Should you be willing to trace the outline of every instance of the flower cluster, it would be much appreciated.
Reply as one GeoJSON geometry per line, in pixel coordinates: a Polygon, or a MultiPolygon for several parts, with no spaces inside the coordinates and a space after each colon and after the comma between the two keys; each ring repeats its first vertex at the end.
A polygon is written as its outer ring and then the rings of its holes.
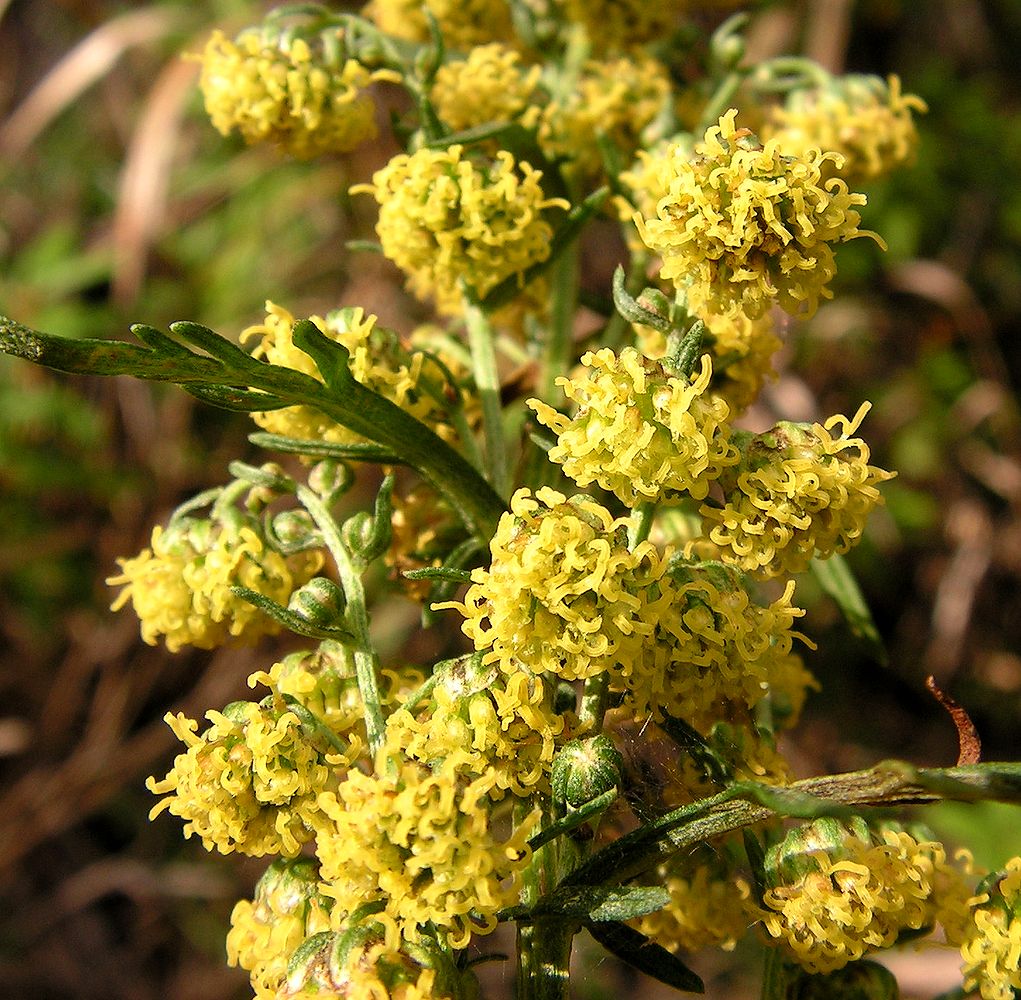
{"type": "Polygon", "coordinates": [[[557,739],[564,730],[565,719],[551,710],[549,693],[538,677],[523,668],[507,674],[483,667],[478,656],[455,661],[454,666],[440,674],[430,704],[422,710],[397,709],[387,720],[387,744],[393,753],[400,750],[409,758],[428,764],[438,761],[452,762],[463,775],[481,776],[491,772],[495,777],[493,795],[506,790],[523,797],[547,789],[557,739]]]}
{"type": "Polygon", "coordinates": [[[737,127],[733,108],[707,131],[692,160],[673,154],[668,164],[671,174],[666,194],[659,200],[655,217],[635,217],[642,240],[662,258],[661,276],[685,290],[690,307],[698,314],[743,312],[752,318],[762,315],[775,302],[791,313],[813,314],[821,298],[832,296],[827,286],[836,271],[831,245],[862,235],[856,206],[865,204],[865,196],[848,192],[846,183],[838,178],[822,179],[822,165],[838,156],[813,150],[802,156],[786,156],[775,138],[762,146],[748,130],[737,127]]]}
{"type": "Polygon", "coordinates": [[[419,42],[427,41],[430,36],[426,11],[434,18],[447,44],[454,48],[467,49],[489,42],[503,40],[513,36],[509,0],[371,0],[364,12],[383,31],[398,38],[419,42]]]}
{"type": "Polygon", "coordinates": [[[117,560],[122,572],[107,579],[108,585],[124,587],[111,606],[116,611],[130,600],[140,620],[143,640],[153,646],[162,635],[168,649],[176,653],[184,644],[211,650],[232,638],[253,641],[259,636],[276,632],[280,626],[232,590],[236,586],[244,586],[280,603],[286,603],[292,592],[311,578],[324,562],[321,550],[284,555],[270,546],[258,520],[239,516],[221,520],[175,517],[165,530],[158,525],[153,529],[150,545],[136,557],[117,560]]]}
{"type": "Polygon", "coordinates": [[[720,397],[707,394],[712,371],[708,356],[703,356],[700,374],[690,380],[670,374],[661,363],[646,360],[635,350],[627,347],[618,354],[607,348],[581,358],[587,371],[577,378],[559,377],[557,383],[578,410],[570,419],[539,400],[528,400],[539,421],[557,433],[557,443],[548,453],[580,487],[596,482],[631,507],[638,501],[654,501],[685,493],[703,500],[711,483],[739,458],[729,439],[728,407],[720,397]]]}
{"type": "Polygon", "coordinates": [[[1008,860],[1006,867],[988,891],[974,898],[970,924],[963,937],[961,948],[966,991],[978,989],[984,1000],[1011,1000],[1021,988],[1021,857],[1008,860]]]}
{"type": "Polygon", "coordinates": [[[520,53],[504,45],[494,43],[473,48],[464,59],[455,59],[441,65],[437,71],[430,95],[440,119],[451,129],[458,131],[488,123],[518,120],[527,127],[533,126],[539,114],[539,108],[532,102],[541,74],[541,66],[522,67],[520,53]]]}
{"type": "Polygon", "coordinates": [[[613,669],[618,662],[631,660],[653,627],[643,613],[643,589],[663,573],[664,567],[652,546],[645,542],[632,553],[626,545],[626,522],[614,520],[605,508],[582,495],[569,499],[548,487],[533,495],[521,489],[511,498],[511,511],[502,517],[491,545],[492,563],[489,569],[475,569],[464,602],[442,605],[460,610],[466,619],[461,626],[478,650],[488,650],[485,662],[495,662],[509,675],[524,667],[535,672],[549,672],[565,680],[583,679],[613,669]]]}
{"type": "Polygon", "coordinates": [[[167,714],[166,722],[188,749],[177,757],[171,770],[162,781],[150,777],[147,787],[157,795],[166,796],[152,809],[152,818],[165,810],[185,820],[185,836],[198,835],[206,848],[226,854],[236,851],[256,857],[275,852],[291,858],[313,837],[313,821],[318,811],[317,796],[335,781],[328,745],[291,711],[281,711],[249,702],[235,702],[220,712],[211,710],[205,714],[211,725],[199,736],[197,722],[182,715],[167,714]]]}
{"type": "Polygon", "coordinates": [[[555,93],[543,111],[538,133],[539,142],[547,158],[568,160],[572,175],[591,180],[603,174],[603,158],[597,137],[611,144],[627,162],[639,146],[643,132],[667,106],[671,89],[667,69],[654,59],[619,58],[614,60],[589,62],[583,68],[573,86],[562,94],[555,93]]]}
{"type": "Polygon", "coordinates": [[[943,847],[938,842],[917,839],[906,832],[889,827],[872,833],[860,822],[849,830],[830,820],[818,820],[806,829],[792,831],[776,853],[776,882],[764,891],[762,925],[770,936],[780,941],[799,964],[812,973],[833,972],[875,950],[891,946],[902,932],[922,929],[936,922],[946,904],[937,891],[966,898],[963,877],[948,863],[943,847]]]}
{"type": "Polygon", "coordinates": [[[662,883],[670,895],[670,901],[665,907],[633,922],[635,928],[669,951],[696,952],[713,946],[731,951],[755,918],[750,886],[744,879],[720,870],[720,866],[701,863],[682,873],[661,872],[662,883]]]}
{"type": "Polygon", "coordinates": [[[829,81],[829,85],[792,91],[784,105],[773,112],[763,132],[764,138],[777,140],[786,155],[805,156],[811,148],[840,154],[839,175],[849,183],[870,180],[886,175],[910,161],[916,149],[918,138],[911,113],[927,111],[926,103],[916,95],[902,93],[900,79],[892,75],[887,82],[876,76],[849,75],[829,81]]]}
{"type": "Polygon", "coordinates": [[[452,947],[463,948],[473,933],[489,933],[496,927],[495,913],[517,901],[520,875],[530,856],[526,841],[538,814],[519,825],[509,839],[498,838],[493,828],[491,794],[497,786],[497,777],[491,770],[467,782],[451,760],[431,769],[415,761],[396,762],[369,776],[353,769],[335,791],[324,791],[319,795],[316,848],[327,893],[342,913],[350,913],[366,903],[380,900],[407,940],[417,941],[424,927],[431,924],[447,936],[452,947]]]}
{"type": "Polygon", "coordinates": [[[226,943],[228,963],[248,970],[256,1000],[270,1000],[283,987],[290,958],[307,937],[330,930],[330,900],[321,894],[317,864],[309,857],[288,860],[278,859],[272,863],[257,884],[253,900],[242,899],[235,905],[230,918],[231,926],[226,943]]]}
{"type": "Polygon", "coordinates": [[[324,49],[341,48],[342,35],[338,30],[328,46],[322,38],[310,41],[284,34],[270,35],[261,30],[249,30],[232,42],[219,30],[208,40],[202,55],[201,85],[207,111],[215,127],[225,136],[236,129],[248,143],[271,142],[292,155],[303,159],[329,152],[346,152],[376,136],[375,105],[366,90],[375,79],[399,79],[387,71],[371,71],[352,58],[334,66],[324,55],[324,49]]]}
{"type": "Polygon", "coordinates": [[[725,496],[724,506],[703,505],[700,511],[709,528],[709,538],[721,549],[721,556],[749,571],[769,576],[805,571],[811,559],[848,551],[861,535],[868,515],[883,500],[877,486],[895,474],[868,464],[869,448],[862,439],[853,436],[869,407],[865,403],[851,421],[840,414],[810,426],[783,422],[767,433],[747,439],[740,462],[721,478],[725,496]],[[829,432],[840,424],[842,431],[836,438],[829,432]]]}
{"type": "Polygon", "coordinates": [[[690,0],[665,0],[655,3],[649,3],[642,0],[562,0],[564,14],[570,21],[584,26],[590,43],[598,49],[625,49],[667,35],[676,24],[680,14],[688,8],[690,0]]]}
{"type": "Polygon", "coordinates": [[[376,229],[385,255],[407,273],[411,289],[422,298],[433,298],[440,312],[456,314],[462,309],[461,281],[480,297],[502,281],[547,258],[552,228],[541,212],[554,206],[567,207],[567,202],[546,197],[539,183],[541,173],[525,162],[516,163],[511,153],[501,150],[493,161],[475,161],[457,144],[442,150],[423,148],[412,154],[399,154],[373,176],[373,185],[359,185],[351,190],[372,192],[380,206],[376,229]]]}

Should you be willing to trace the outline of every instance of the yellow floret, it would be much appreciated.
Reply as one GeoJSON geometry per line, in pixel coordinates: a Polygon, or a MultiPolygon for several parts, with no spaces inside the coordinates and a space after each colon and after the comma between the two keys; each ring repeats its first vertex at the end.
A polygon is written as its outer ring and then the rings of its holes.
{"type": "Polygon", "coordinates": [[[984,1000],[1014,1000],[1016,990],[1021,990],[1021,857],[1008,860],[1004,873],[993,890],[972,899],[972,918],[961,945],[965,990],[979,990],[984,1000]]]}
{"type": "Polygon", "coordinates": [[[430,40],[426,11],[434,17],[446,44],[452,48],[466,50],[478,45],[494,41],[504,41],[514,36],[508,0],[371,0],[363,12],[385,33],[411,41],[424,42],[430,40]]]}

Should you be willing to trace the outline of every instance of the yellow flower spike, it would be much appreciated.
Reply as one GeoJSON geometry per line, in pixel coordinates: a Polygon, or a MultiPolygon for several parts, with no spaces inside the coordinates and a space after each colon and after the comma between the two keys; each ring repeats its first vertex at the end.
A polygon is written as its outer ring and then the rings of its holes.
{"type": "Polygon", "coordinates": [[[582,679],[615,669],[619,660],[632,660],[653,630],[645,604],[648,585],[660,577],[666,567],[650,543],[641,543],[634,552],[628,551],[626,519],[614,520],[607,510],[584,495],[569,499],[549,488],[541,488],[533,497],[527,489],[516,491],[491,543],[492,563],[488,569],[476,568],[463,603],[448,602],[434,607],[458,609],[465,618],[461,628],[479,650],[488,650],[483,658],[511,676],[524,667],[536,673],[550,672],[565,680],[582,679]]]}
{"type": "Polygon", "coordinates": [[[836,152],[843,158],[839,167],[833,164],[834,171],[849,184],[868,181],[888,174],[912,161],[919,141],[911,113],[928,111],[925,102],[917,96],[902,93],[900,78],[892,74],[886,82],[875,76],[850,75],[832,80],[828,86],[792,92],[784,106],[775,110],[763,130],[764,139],[776,139],[785,155],[802,156],[812,149],[836,152]]]}
{"type": "Polygon", "coordinates": [[[257,884],[253,900],[239,900],[230,916],[231,927],[226,942],[228,965],[241,967],[250,973],[251,985],[257,1000],[273,998],[285,983],[289,959],[307,937],[330,929],[329,900],[319,892],[318,867],[312,859],[300,858],[292,860],[278,859],[272,863],[257,884]]]}
{"type": "Polygon", "coordinates": [[[961,942],[962,968],[966,990],[979,990],[983,1000],[1014,1000],[1016,990],[1021,990],[1021,857],[1009,859],[1002,875],[989,890],[973,898],[971,919],[961,942]]]}
{"type": "Polygon", "coordinates": [[[494,832],[491,796],[498,780],[491,770],[471,780],[463,778],[453,760],[431,769],[415,761],[403,761],[378,776],[351,771],[335,792],[320,794],[316,850],[321,863],[325,893],[335,900],[341,914],[378,899],[409,941],[418,941],[423,927],[430,924],[446,936],[451,948],[464,948],[473,934],[487,934],[496,928],[496,912],[518,901],[521,874],[531,855],[526,843],[539,814],[538,807],[506,840],[494,832]]]}
{"type": "Polygon", "coordinates": [[[432,14],[447,45],[452,48],[466,50],[485,43],[513,38],[513,28],[508,0],[372,0],[363,12],[385,33],[411,41],[424,42],[430,40],[425,10],[432,14]]]}
{"type": "Polygon", "coordinates": [[[538,64],[522,68],[520,54],[505,45],[494,43],[473,48],[464,59],[449,61],[438,68],[430,96],[439,117],[451,130],[460,131],[488,123],[518,121],[526,127],[532,127],[541,111],[532,103],[542,70],[538,64]]]}
{"type": "Polygon", "coordinates": [[[691,380],[669,374],[660,363],[645,360],[634,348],[625,348],[618,354],[606,348],[582,357],[586,371],[576,378],[557,378],[568,400],[576,404],[577,414],[570,419],[537,399],[527,401],[540,422],[555,432],[558,440],[547,456],[562,466],[566,474],[582,487],[595,482],[618,497],[626,505],[674,497],[686,493],[701,500],[726,467],[736,464],[740,455],[729,441],[728,408],[721,398],[707,394],[712,371],[708,356],[703,356],[700,373],[691,380]]]}
{"type": "Polygon", "coordinates": [[[356,185],[351,191],[372,193],[381,207],[376,228],[385,255],[406,273],[411,290],[422,299],[432,298],[441,312],[455,316],[463,310],[459,282],[463,281],[481,298],[498,283],[548,258],[553,230],[540,214],[549,207],[570,207],[564,199],[547,199],[539,182],[541,174],[525,162],[517,163],[509,152],[499,151],[494,161],[471,160],[459,144],[443,150],[423,148],[410,155],[400,154],[374,175],[372,185],[356,185]]]}
{"type": "Polygon", "coordinates": [[[711,947],[732,950],[751,924],[755,915],[749,884],[743,879],[718,870],[718,866],[697,864],[692,871],[683,873],[661,872],[663,885],[670,894],[670,901],[664,908],[632,921],[631,925],[669,951],[691,953],[711,947]]]}
{"type": "Polygon", "coordinates": [[[624,163],[634,156],[642,140],[642,133],[662,111],[670,98],[671,84],[666,68],[655,59],[645,57],[586,62],[574,88],[568,93],[554,98],[543,110],[538,135],[540,146],[549,159],[563,159],[570,162],[570,171],[583,180],[591,182],[603,174],[603,157],[596,138],[601,134],[618,150],[624,163]]]}
{"type": "Polygon", "coordinates": [[[870,407],[866,402],[851,421],[839,414],[822,424],[804,425],[782,422],[771,431],[751,439],[740,464],[721,479],[725,495],[723,508],[703,504],[701,511],[711,541],[720,547],[721,558],[766,577],[805,571],[814,555],[820,558],[847,551],[860,540],[869,513],[883,500],[877,486],[896,474],[868,464],[869,448],[861,438],[852,437],[870,407]],[[841,431],[835,438],[830,432],[840,425],[841,431]]]}
{"type": "Polygon", "coordinates": [[[237,129],[247,143],[269,142],[298,158],[306,159],[329,152],[346,152],[376,136],[375,104],[365,89],[376,79],[399,79],[390,71],[370,71],[353,59],[347,59],[342,66],[332,66],[323,56],[320,45],[299,38],[269,38],[262,29],[249,29],[232,42],[220,30],[213,33],[199,59],[202,64],[200,84],[212,123],[225,136],[237,129]]]}
{"type": "Polygon", "coordinates": [[[223,713],[211,710],[205,714],[211,725],[198,737],[198,723],[181,715],[167,714],[166,722],[187,747],[162,781],[150,777],[146,786],[155,794],[165,797],[150,811],[150,819],[165,811],[185,819],[184,836],[199,835],[206,849],[228,854],[235,851],[256,857],[275,852],[291,858],[314,836],[310,825],[317,812],[316,796],[331,784],[332,771],[327,765],[327,747],[306,734],[297,716],[291,711],[281,712],[244,701],[229,705],[223,713]]]}
{"type": "Polygon", "coordinates": [[[280,630],[276,622],[230,590],[234,586],[245,586],[285,606],[293,590],[307,582],[323,564],[323,552],[316,550],[285,556],[268,546],[258,521],[252,518],[240,524],[187,518],[173,520],[166,530],[157,525],[153,530],[149,547],[135,557],[117,560],[122,572],[107,579],[107,585],[124,587],[111,606],[117,611],[130,600],[140,620],[142,639],[151,646],[162,636],[171,653],[186,645],[210,650],[233,639],[248,642],[280,630]]]}
{"type": "MultiPolygon", "coordinates": [[[[788,857],[764,894],[763,929],[780,942],[793,959],[811,973],[830,973],[879,949],[890,947],[902,931],[928,929],[936,922],[938,911],[937,887],[947,867],[945,851],[939,842],[918,840],[906,832],[890,828],[869,833],[858,825],[856,831],[819,837],[799,855],[788,857]]],[[[810,835],[828,821],[817,821],[809,827],[793,831],[787,838],[810,835]]]]}
{"type": "MultiPolygon", "coordinates": [[[[349,369],[357,381],[390,400],[435,429],[442,438],[454,434],[440,405],[420,386],[424,375],[438,377],[436,366],[422,353],[404,348],[395,332],[376,327],[376,317],[357,307],[330,311],[326,317],[316,315],[309,318],[324,335],[345,347],[350,352],[349,369]]],[[[292,334],[295,317],[285,309],[267,300],[265,322],[246,328],[240,335],[240,342],[256,340],[252,355],[273,364],[293,369],[322,381],[322,377],[310,356],[293,345],[292,334]]],[[[356,443],[363,440],[359,435],[332,421],[314,407],[300,405],[251,414],[256,423],[268,432],[300,439],[342,444],[356,443]]]]}
{"type": "Polygon", "coordinates": [[[812,150],[801,157],[786,156],[775,138],[762,147],[747,129],[738,129],[733,108],[708,130],[691,161],[679,149],[670,160],[672,175],[666,195],[660,199],[655,216],[634,217],[643,242],[662,258],[661,276],[685,290],[689,308],[698,315],[743,313],[752,318],[761,317],[775,302],[790,313],[812,315],[822,298],[832,297],[827,285],[837,271],[831,245],[863,235],[876,235],[859,229],[860,215],[854,208],[867,202],[864,195],[849,192],[846,183],[838,178],[823,179],[821,168],[839,154],[812,150]]]}

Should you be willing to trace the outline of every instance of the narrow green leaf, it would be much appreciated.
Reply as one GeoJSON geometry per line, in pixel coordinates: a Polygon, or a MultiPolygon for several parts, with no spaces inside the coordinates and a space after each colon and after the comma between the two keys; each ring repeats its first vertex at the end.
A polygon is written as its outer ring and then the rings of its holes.
{"type": "Polygon", "coordinates": [[[642,934],[623,923],[609,922],[586,924],[588,931],[605,949],[623,961],[649,976],[680,991],[704,994],[704,985],[701,979],[678,958],[642,934]]]}
{"type": "Polygon", "coordinates": [[[470,571],[442,566],[438,567],[427,567],[405,571],[401,574],[406,578],[412,580],[438,580],[447,581],[457,584],[469,583],[471,579],[470,571]]]}
{"type": "Polygon", "coordinates": [[[352,632],[345,628],[317,626],[294,612],[280,605],[256,591],[242,586],[233,586],[229,589],[237,596],[252,604],[286,628],[295,633],[309,638],[322,639],[332,639],[345,644],[351,644],[355,638],[352,632]]]}
{"type": "Polygon", "coordinates": [[[242,412],[256,412],[271,411],[293,405],[291,402],[261,391],[243,389],[221,385],[186,385],[181,387],[191,395],[211,405],[224,409],[242,412]]]}
{"type": "Polygon", "coordinates": [[[181,321],[170,324],[171,332],[196,346],[221,362],[228,368],[240,373],[249,369],[254,365],[261,364],[237,345],[206,327],[190,321],[181,321]]]}
{"type": "Polygon", "coordinates": [[[630,920],[663,908],[670,902],[670,893],[663,886],[637,886],[615,887],[587,885],[562,887],[539,899],[529,914],[529,918],[537,919],[549,916],[558,916],[575,920],[603,922],[630,920]]]}
{"type": "Polygon", "coordinates": [[[144,324],[134,324],[130,326],[131,332],[142,342],[156,351],[165,355],[173,355],[191,357],[191,352],[185,347],[155,328],[144,324]]]}
{"type": "Polygon", "coordinates": [[[350,353],[343,345],[325,336],[311,320],[303,319],[295,323],[292,334],[293,344],[311,357],[322,375],[325,383],[334,393],[342,394],[344,389],[355,381],[349,367],[350,353]]]}
{"type": "Polygon", "coordinates": [[[406,464],[386,448],[371,443],[335,444],[323,441],[309,440],[292,438],[267,432],[255,432],[247,436],[250,442],[260,447],[285,453],[306,455],[312,457],[371,462],[382,464],[406,464]]]}
{"type": "Polygon", "coordinates": [[[610,806],[619,794],[619,790],[615,787],[610,789],[573,810],[566,816],[556,821],[543,829],[529,840],[529,845],[533,852],[556,838],[577,828],[610,806]]]}
{"type": "Polygon", "coordinates": [[[825,593],[834,600],[841,612],[852,634],[863,643],[882,666],[887,666],[889,661],[887,650],[858,584],[845,559],[839,553],[824,559],[813,558],[810,567],[813,575],[825,593]]]}

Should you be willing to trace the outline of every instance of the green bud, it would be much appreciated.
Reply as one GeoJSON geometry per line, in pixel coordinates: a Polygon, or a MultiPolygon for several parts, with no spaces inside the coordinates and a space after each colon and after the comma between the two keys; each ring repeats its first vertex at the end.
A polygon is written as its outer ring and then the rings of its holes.
{"type": "Polygon", "coordinates": [[[896,978],[887,968],[873,961],[856,961],[833,973],[821,975],[803,974],[797,993],[798,1000],[898,1000],[900,995],[896,978]]]}
{"type": "Polygon", "coordinates": [[[287,608],[312,625],[329,627],[338,624],[343,615],[346,604],[346,598],[341,588],[332,581],[324,577],[315,577],[293,594],[287,608]]]}
{"type": "Polygon", "coordinates": [[[564,812],[577,808],[614,787],[620,787],[623,764],[623,758],[610,738],[603,734],[572,741],[563,747],[552,762],[551,783],[555,810],[564,812]]]}
{"type": "Polygon", "coordinates": [[[312,467],[308,477],[308,486],[326,501],[331,502],[348,490],[354,481],[354,477],[349,466],[342,461],[330,458],[322,460],[312,467]]]}
{"type": "Polygon", "coordinates": [[[848,824],[828,816],[790,830],[783,840],[768,850],[765,861],[765,872],[768,883],[773,886],[794,884],[810,873],[818,870],[818,865],[812,854],[824,851],[832,860],[845,856],[847,840],[854,838],[869,842],[871,837],[867,824],[861,817],[854,817],[848,824]]]}
{"type": "Polygon", "coordinates": [[[279,513],[273,518],[272,527],[275,538],[286,551],[295,551],[321,543],[321,538],[312,518],[306,511],[290,510],[279,513]]]}

